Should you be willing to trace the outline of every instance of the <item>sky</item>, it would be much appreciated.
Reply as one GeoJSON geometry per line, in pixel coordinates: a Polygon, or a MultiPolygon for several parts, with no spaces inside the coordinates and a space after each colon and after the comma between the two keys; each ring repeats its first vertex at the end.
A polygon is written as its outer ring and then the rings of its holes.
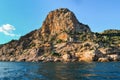
{"type": "Polygon", "coordinates": [[[0,44],[3,44],[12,40],[13,39],[19,39],[21,35],[22,36],[28,33],[33,30],[38,29],[42,26],[42,24],[46,17],[49,12],[56,9],[61,8],[67,8],[73,12],[75,12],[74,13],[79,21],[80,22],[89,25],[89,26],[93,32],[101,32],[107,29],[120,29],[120,0],[0,0],[0,44]]]}

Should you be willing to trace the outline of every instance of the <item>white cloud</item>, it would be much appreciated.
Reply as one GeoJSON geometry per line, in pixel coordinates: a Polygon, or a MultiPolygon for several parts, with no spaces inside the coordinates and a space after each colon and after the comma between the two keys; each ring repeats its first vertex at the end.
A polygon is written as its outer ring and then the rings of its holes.
{"type": "Polygon", "coordinates": [[[4,33],[6,35],[14,37],[15,36],[20,36],[18,35],[13,33],[14,30],[16,30],[14,26],[9,24],[5,24],[1,26],[0,27],[0,32],[4,33]]]}

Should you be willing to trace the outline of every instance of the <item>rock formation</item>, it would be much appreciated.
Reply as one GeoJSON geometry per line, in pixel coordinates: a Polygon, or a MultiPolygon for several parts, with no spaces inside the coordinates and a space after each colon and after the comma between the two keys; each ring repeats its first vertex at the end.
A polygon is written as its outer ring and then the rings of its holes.
{"type": "MultiPolygon", "coordinates": [[[[54,11],[51,11],[48,15],[43,23],[41,30],[40,28],[42,36],[46,37],[44,38],[48,37],[50,40],[50,36],[51,37],[55,36],[56,39],[60,39],[64,41],[68,41],[70,37],[70,35],[68,34],[73,33],[73,34],[76,33],[91,32],[90,28],[86,25],[83,24],[79,22],[78,21],[74,14],[74,13],[67,9],[61,8],[62,9],[58,9],[54,11]]],[[[48,39],[47,41],[49,41],[48,39]]]]}
{"type": "Polygon", "coordinates": [[[119,61],[120,59],[120,43],[119,38],[120,40],[120,35],[119,30],[107,30],[102,33],[95,33],[91,31],[88,25],[83,24],[78,21],[73,12],[72,13],[69,9],[63,8],[61,8],[50,12],[47,16],[41,28],[37,30],[35,30],[23,36],[18,40],[13,40],[8,43],[1,45],[0,46],[0,60],[3,61],[45,61],[43,62],[50,61],[67,61],[65,62],[72,61],[83,61],[87,62],[96,61],[104,62],[111,61],[119,61]]]}

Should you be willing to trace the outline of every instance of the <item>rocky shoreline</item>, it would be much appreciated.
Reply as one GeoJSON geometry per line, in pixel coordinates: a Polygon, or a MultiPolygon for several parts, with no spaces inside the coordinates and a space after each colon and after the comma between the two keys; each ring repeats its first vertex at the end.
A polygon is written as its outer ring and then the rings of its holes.
{"type": "Polygon", "coordinates": [[[76,42],[78,43],[73,42],[75,43],[60,43],[56,45],[55,46],[54,48],[56,51],[52,53],[47,53],[40,56],[37,54],[33,54],[36,53],[37,53],[38,50],[36,49],[31,49],[30,53],[25,55],[25,54],[20,55],[16,56],[8,56],[4,55],[0,57],[0,61],[19,61],[34,62],[72,62],[76,61],[85,62],[91,62],[95,61],[102,62],[117,61],[120,61],[120,52],[117,52],[120,50],[116,49],[117,50],[110,48],[98,48],[98,45],[88,42],[82,43],[76,42]],[[60,56],[59,53],[62,53],[60,56]],[[78,51],[79,50],[81,51],[78,51]]]}
{"type": "Polygon", "coordinates": [[[72,12],[68,9],[64,8],[60,8],[50,12],[47,16],[41,28],[33,31],[23,36],[18,40],[13,40],[5,44],[1,45],[0,46],[0,61],[19,61],[38,62],[40,61],[45,62],[50,62],[48,61],[55,62],[72,62],[76,61],[85,62],[91,62],[95,61],[102,62],[116,61],[120,61],[120,30],[111,29],[109,30],[105,30],[104,32],[100,33],[92,32],[89,27],[88,25],[83,24],[78,21],[73,12],[72,12]]]}

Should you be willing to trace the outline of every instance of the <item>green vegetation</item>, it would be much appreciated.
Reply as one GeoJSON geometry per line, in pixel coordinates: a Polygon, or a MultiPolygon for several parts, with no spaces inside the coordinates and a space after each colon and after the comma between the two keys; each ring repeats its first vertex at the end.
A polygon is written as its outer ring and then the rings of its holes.
{"type": "Polygon", "coordinates": [[[102,33],[95,33],[96,38],[94,38],[94,41],[97,43],[103,43],[104,48],[105,47],[109,47],[115,45],[113,46],[118,46],[116,45],[120,44],[120,30],[106,30],[102,33]]]}
{"type": "Polygon", "coordinates": [[[31,45],[30,43],[30,48],[35,46],[37,44],[32,43],[31,45]]]}
{"type": "Polygon", "coordinates": [[[100,47],[105,47],[118,46],[120,43],[120,30],[105,30],[104,32],[100,33],[92,33],[94,32],[88,33],[73,33],[75,34],[71,33],[70,35],[74,40],[75,41],[85,42],[86,41],[91,41],[95,43],[99,43],[98,44],[102,46],[100,47]]]}
{"type": "Polygon", "coordinates": [[[50,41],[53,41],[51,42],[55,41],[56,37],[55,39],[55,36],[54,36],[50,38],[50,41]]]}
{"type": "Polygon", "coordinates": [[[57,53],[54,51],[53,51],[50,53],[54,56],[60,57],[62,55],[58,53],[57,53]]]}
{"type": "Polygon", "coordinates": [[[110,35],[115,34],[119,34],[120,36],[120,30],[112,29],[108,29],[110,30],[106,30],[101,34],[112,34],[110,35]]]}
{"type": "Polygon", "coordinates": [[[57,43],[60,43],[64,41],[60,39],[59,39],[58,38],[57,43]]]}

